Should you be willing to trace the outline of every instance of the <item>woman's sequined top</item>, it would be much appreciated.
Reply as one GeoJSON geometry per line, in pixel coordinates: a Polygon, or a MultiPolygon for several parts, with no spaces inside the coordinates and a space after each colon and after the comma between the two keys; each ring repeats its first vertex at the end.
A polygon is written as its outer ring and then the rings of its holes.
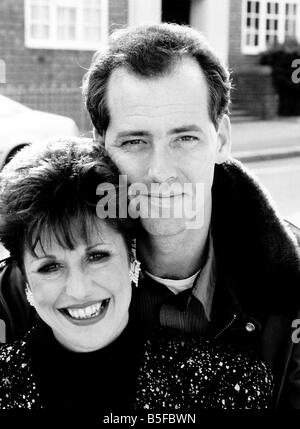
{"type": "Polygon", "coordinates": [[[75,353],[65,349],[57,343],[50,329],[45,325],[27,334],[25,339],[0,347],[0,409],[75,409],[84,413],[88,408],[95,414],[114,409],[131,408],[138,410],[173,409],[189,410],[214,409],[263,409],[272,407],[273,378],[270,369],[251,348],[244,345],[233,345],[180,333],[174,330],[160,328],[153,331],[146,341],[140,339],[131,329],[127,329],[112,345],[96,352],[88,353],[75,353]]]}

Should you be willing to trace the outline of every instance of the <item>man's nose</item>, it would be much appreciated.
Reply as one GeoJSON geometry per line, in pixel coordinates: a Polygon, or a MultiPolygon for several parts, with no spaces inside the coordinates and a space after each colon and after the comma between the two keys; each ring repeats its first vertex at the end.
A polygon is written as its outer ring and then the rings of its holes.
{"type": "Polygon", "coordinates": [[[66,294],[78,300],[81,300],[87,297],[89,292],[89,287],[88,280],[84,274],[80,269],[69,270],[68,276],[65,282],[65,286],[66,294]]]}
{"type": "Polygon", "coordinates": [[[151,182],[162,183],[166,182],[172,178],[177,178],[177,171],[176,164],[170,151],[166,148],[155,148],[152,153],[149,165],[148,175],[151,182]]]}

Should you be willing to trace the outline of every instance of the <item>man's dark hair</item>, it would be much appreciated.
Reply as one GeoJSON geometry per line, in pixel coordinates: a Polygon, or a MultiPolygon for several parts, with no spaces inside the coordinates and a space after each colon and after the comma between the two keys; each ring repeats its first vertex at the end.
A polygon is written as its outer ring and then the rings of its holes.
{"type": "MultiPolygon", "coordinates": [[[[24,250],[28,249],[35,255],[35,248],[38,243],[42,245],[45,238],[49,239],[54,236],[58,243],[64,248],[73,249],[79,237],[87,242],[97,217],[96,206],[100,199],[96,192],[98,185],[105,183],[112,183],[116,190],[116,210],[118,214],[118,194],[119,172],[117,168],[106,154],[104,149],[93,143],[91,139],[73,138],[71,139],[60,139],[42,144],[37,144],[25,147],[6,165],[0,175],[0,240],[22,269],[23,263],[24,250]]],[[[132,220],[118,217],[102,220],[122,233],[129,247],[132,231],[132,220]]]]}
{"type": "Polygon", "coordinates": [[[85,75],[83,81],[83,93],[90,116],[94,126],[100,135],[104,136],[109,124],[110,118],[106,97],[106,91],[108,80],[114,70],[120,67],[124,67],[130,72],[145,78],[150,78],[167,75],[176,62],[183,58],[188,57],[195,59],[204,73],[209,88],[209,115],[216,129],[220,119],[224,113],[228,113],[231,86],[229,73],[216,54],[199,32],[187,26],[163,23],[162,24],[117,30],[110,36],[109,45],[106,50],[96,52],[93,58],[90,69],[85,75]]]}

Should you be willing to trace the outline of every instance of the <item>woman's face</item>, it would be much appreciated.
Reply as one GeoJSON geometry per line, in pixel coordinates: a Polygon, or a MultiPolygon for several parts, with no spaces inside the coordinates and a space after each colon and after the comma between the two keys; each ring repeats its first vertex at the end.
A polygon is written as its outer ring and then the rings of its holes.
{"type": "Polygon", "coordinates": [[[38,314],[52,329],[57,340],[69,349],[80,352],[87,352],[99,349],[109,344],[122,332],[128,321],[128,310],[131,298],[131,284],[130,280],[128,252],[123,236],[102,220],[96,219],[94,229],[90,235],[88,244],[79,240],[74,250],[65,249],[58,244],[54,237],[49,240],[43,240],[43,248],[39,245],[35,248],[36,256],[32,255],[30,251],[25,251],[24,258],[24,265],[29,285],[33,295],[34,304],[38,314]]]}

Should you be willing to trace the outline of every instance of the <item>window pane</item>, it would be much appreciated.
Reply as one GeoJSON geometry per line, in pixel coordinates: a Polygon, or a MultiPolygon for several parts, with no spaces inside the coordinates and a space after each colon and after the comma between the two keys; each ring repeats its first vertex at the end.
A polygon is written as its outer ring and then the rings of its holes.
{"type": "Polygon", "coordinates": [[[49,26],[47,25],[40,25],[34,24],[32,25],[31,26],[31,36],[32,38],[37,40],[42,39],[48,39],[49,37],[49,26]]]}
{"type": "Polygon", "coordinates": [[[39,17],[39,10],[38,6],[32,5],[31,8],[31,19],[36,21],[39,17]]]}
{"type": "Polygon", "coordinates": [[[47,25],[42,25],[41,27],[40,25],[40,30],[41,38],[46,39],[48,39],[49,35],[49,26],[47,25]]]}
{"type": "Polygon", "coordinates": [[[36,2],[36,1],[31,4],[31,12],[30,10],[31,15],[31,19],[35,21],[48,21],[49,19],[49,5],[47,5],[47,2],[40,2],[36,2]]]}
{"type": "Polygon", "coordinates": [[[85,40],[94,41],[99,41],[101,38],[101,33],[100,28],[90,27],[85,27],[84,30],[84,36],[85,40]]]}
{"type": "MultiPolygon", "coordinates": [[[[101,12],[99,8],[99,0],[94,2],[90,2],[92,8],[88,9],[85,2],[85,7],[83,10],[83,18],[84,22],[83,33],[85,39],[92,41],[101,41],[101,12]]],[[[250,21],[247,20],[247,25],[250,25],[250,21]]]]}
{"type": "Polygon", "coordinates": [[[83,18],[85,23],[89,22],[93,22],[96,26],[100,26],[101,24],[101,16],[100,11],[97,7],[97,9],[87,9],[85,8],[83,12],[83,18]]]}
{"type": "Polygon", "coordinates": [[[31,26],[31,37],[34,39],[38,39],[38,34],[39,36],[38,30],[39,32],[39,26],[35,24],[34,24],[32,25],[31,26]]]}
{"type": "Polygon", "coordinates": [[[84,22],[85,21],[90,21],[92,15],[91,11],[92,13],[91,9],[84,8],[83,15],[84,22]]]}
{"type": "Polygon", "coordinates": [[[68,7],[57,7],[57,38],[60,40],[76,40],[76,9],[68,7]]]}

